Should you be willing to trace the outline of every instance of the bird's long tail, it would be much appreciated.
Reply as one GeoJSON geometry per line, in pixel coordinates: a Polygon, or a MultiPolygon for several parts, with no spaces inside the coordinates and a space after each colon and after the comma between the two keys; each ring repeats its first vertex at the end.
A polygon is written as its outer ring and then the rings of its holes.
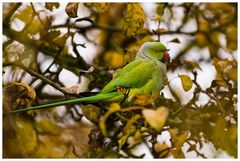
{"type": "Polygon", "coordinates": [[[86,102],[93,103],[102,101],[105,102],[118,101],[124,98],[124,94],[120,92],[113,92],[109,93],[100,93],[96,95],[87,97],[72,99],[58,102],[46,104],[38,105],[39,106],[28,107],[23,109],[19,109],[17,110],[4,113],[5,114],[17,113],[26,111],[30,110],[34,110],[39,109],[52,107],[57,106],[69,104],[80,103],[86,102]]]}

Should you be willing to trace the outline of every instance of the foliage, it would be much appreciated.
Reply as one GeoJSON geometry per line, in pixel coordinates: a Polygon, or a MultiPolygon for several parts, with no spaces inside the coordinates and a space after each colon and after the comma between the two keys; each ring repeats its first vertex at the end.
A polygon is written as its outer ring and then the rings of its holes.
{"type": "Polygon", "coordinates": [[[32,111],[11,115],[3,115],[3,157],[8,158],[26,157],[35,158],[120,158],[142,158],[146,154],[136,155],[133,151],[141,144],[146,145],[154,158],[184,158],[188,152],[194,152],[196,156],[206,158],[201,149],[206,143],[211,143],[216,150],[223,151],[230,156],[237,158],[237,68],[238,64],[235,56],[237,48],[237,3],[231,3],[155,3],[154,17],[149,17],[143,5],[138,3],[69,3],[65,6],[60,3],[3,3],[3,111],[5,112],[33,105],[49,102],[54,102],[64,99],[92,95],[94,89],[101,89],[117,72],[120,68],[133,60],[139,48],[144,42],[170,40],[168,44],[182,47],[176,54],[168,65],[168,73],[177,73],[175,77],[166,79],[165,88],[172,96],[166,97],[163,92],[152,96],[138,95],[127,103],[66,105],[66,109],[61,107],[32,111]],[[77,77],[80,83],[84,76],[91,83],[84,85],[88,88],[86,93],[76,93],[78,87],[71,88],[65,87],[64,80],[59,76],[63,70],[69,71],[77,77]],[[215,69],[216,74],[210,85],[206,88],[202,87],[198,77],[201,72],[205,72],[206,78],[208,74],[203,64],[210,66],[215,69]],[[83,52],[91,50],[91,44],[96,47],[93,63],[85,60],[83,52]],[[55,11],[64,8],[65,19],[61,17],[61,24],[55,21],[59,15],[54,15],[55,11]],[[184,104],[182,94],[188,94],[192,97],[184,104]],[[171,139],[163,141],[160,139],[164,133],[168,133],[171,139]],[[183,12],[183,17],[179,18],[175,10],[180,8],[183,12]],[[45,91],[50,86],[60,92],[53,93],[45,91]],[[179,89],[174,86],[175,80],[182,81],[179,89]],[[189,59],[188,53],[193,53],[198,60],[189,59]],[[193,21],[197,29],[187,27],[193,21]],[[201,103],[201,96],[207,96],[205,103],[201,103]],[[155,29],[150,29],[149,20],[155,25],[155,29]],[[203,50],[206,50],[209,56],[204,55],[203,50]],[[47,68],[42,65],[49,61],[47,68]],[[189,147],[185,151],[183,147],[189,147]],[[86,17],[84,11],[88,13],[86,17]],[[177,21],[177,25],[172,25],[177,21]],[[184,39],[188,43],[183,43],[184,39]]]}

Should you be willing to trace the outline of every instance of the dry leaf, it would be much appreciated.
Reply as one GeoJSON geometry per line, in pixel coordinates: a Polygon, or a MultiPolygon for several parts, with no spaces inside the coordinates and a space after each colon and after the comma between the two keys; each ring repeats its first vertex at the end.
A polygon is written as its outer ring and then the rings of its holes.
{"type": "Polygon", "coordinates": [[[169,112],[167,108],[162,106],[163,107],[160,107],[156,110],[150,109],[146,109],[142,110],[142,112],[143,116],[149,125],[154,129],[159,132],[163,127],[167,119],[169,112]]]}

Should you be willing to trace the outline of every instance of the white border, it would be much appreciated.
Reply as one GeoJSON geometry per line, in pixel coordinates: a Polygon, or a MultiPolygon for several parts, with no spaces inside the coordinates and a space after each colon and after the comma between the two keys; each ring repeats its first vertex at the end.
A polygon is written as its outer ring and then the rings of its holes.
{"type": "MultiPolygon", "coordinates": [[[[200,0],[202,1],[198,0],[66,0],[63,2],[80,2],[78,3],[87,2],[117,2],[121,3],[126,2],[137,2],[139,3],[144,2],[148,3],[155,2],[161,3],[166,2],[178,3],[182,2],[191,3],[210,2],[228,2],[226,3],[234,2],[238,3],[238,0],[200,0]]],[[[36,1],[32,0],[20,0],[22,1],[14,0],[1,0],[1,2],[32,2],[36,3],[40,2],[38,3],[47,2],[62,2],[59,0],[45,0],[41,1],[41,0],[36,1]]]]}
{"type": "Polygon", "coordinates": [[[0,30],[1,28],[0,33],[1,37],[0,44],[1,42],[0,49],[0,56],[1,54],[0,59],[1,64],[0,69],[0,80],[1,78],[0,85],[0,92],[1,90],[0,97],[0,103],[1,101],[0,109],[1,107],[0,112],[0,124],[1,128],[0,137],[0,146],[1,146],[0,148],[1,158],[3,158],[3,148],[2,150],[3,144],[3,135],[2,137],[3,132],[2,119],[3,101],[2,88],[2,71],[3,73],[2,66],[2,61],[3,55],[2,44],[3,46],[2,41],[3,37],[2,34],[3,36],[2,30],[3,32],[2,27],[2,13],[3,15],[2,10],[2,3],[0,3],[0,15],[1,25],[0,30]]]}

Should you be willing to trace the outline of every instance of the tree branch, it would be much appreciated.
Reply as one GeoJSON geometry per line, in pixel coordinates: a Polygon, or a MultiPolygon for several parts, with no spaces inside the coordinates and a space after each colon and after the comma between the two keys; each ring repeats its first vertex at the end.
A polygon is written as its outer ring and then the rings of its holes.
{"type": "Polygon", "coordinates": [[[59,85],[52,81],[40,74],[34,71],[29,68],[18,62],[7,62],[9,63],[4,63],[3,66],[16,66],[22,69],[26,72],[30,74],[30,75],[35,77],[50,85],[56,89],[61,92],[65,95],[67,94],[76,96],[77,98],[78,96],[79,95],[69,93],[62,89],[59,85]]]}
{"type": "Polygon", "coordinates": [[[9,25],[10,20],[12,16],[15,12],[22,4],[23,3],[16,3],[14,7],[13,6],[7,15],[6,15],[3,21],[3,27],[8,27],[9,25]]]}

